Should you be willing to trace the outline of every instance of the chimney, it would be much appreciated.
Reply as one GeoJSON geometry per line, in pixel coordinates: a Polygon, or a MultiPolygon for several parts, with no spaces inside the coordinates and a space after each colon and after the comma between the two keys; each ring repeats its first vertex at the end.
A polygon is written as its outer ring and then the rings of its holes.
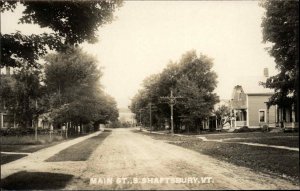
{"type": "Polygon", "coordinates": [[[264,76],[264,77],[268,78],[269,76],[268,68],[264,68],[263,72],[264,76]]]}

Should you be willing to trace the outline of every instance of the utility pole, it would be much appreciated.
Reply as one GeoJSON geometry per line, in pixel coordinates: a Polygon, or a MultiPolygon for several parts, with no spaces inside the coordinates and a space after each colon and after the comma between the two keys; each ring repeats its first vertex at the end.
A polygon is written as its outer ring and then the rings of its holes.
{"type": "Polygon", "coordinates": [[[35,112],[36,120],[37,120],[35,124],[34,122],[35,128],[35,140],[37,143],[38,139],[38,132],[37,134],[38,120],[37,109],[38,105],[37,104],[37,100],[35,100],[35,108],[36,112],[35,110],[36,114],[35,112]]]}
{"type": "Polygon", "coordinates": [[[151,101],[149,105],[150,111],[150,133],[152,133],[152,117],[151,112],[152,114],[151,109],[152,106],[151,101]]]}
{"type": "Polygon", "coordinates": [[[139,110],[140,116],[140,132],[142,130],[141,127],[142,127],[141,116],[142,109],[139,110]]]}
{"type": "Polygon", "coordinates": [[[173,136],[174,132],[174,128],[173,115],[173,107],[176,103],[177,99],[181,99],[184,97],[179,96],[175,97],[177,96],[173,96],[173,92],[171,89],[170,96],[164,97],[166,96],[161,97],[162,100],[167,100],[167,102],[170,106],[171,112],[170,120],[171,118],[171,133],[173,136]]]}
{"type": "Polygon", "coordinates": [[[150,133],[153,131],[152,126],[152,112],[154,108],[154,110],[158,108],[153,104],[151,102],[149,103],[149,107],[150,121],[150,133]]]}

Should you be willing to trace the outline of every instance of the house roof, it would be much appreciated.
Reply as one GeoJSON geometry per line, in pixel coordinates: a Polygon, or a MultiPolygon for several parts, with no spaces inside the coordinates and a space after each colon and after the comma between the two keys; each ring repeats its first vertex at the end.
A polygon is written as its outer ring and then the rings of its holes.
{"type": "Polygon", "coordinates": [[[261,85],[260,86],[260,82],[266,82],[266,79],[268,78],[261,76],[245,76],[247,77],[242,77],[238,79],[235,80],[235,85],[241,85],[244,91],[247,95],[253,95],[257,94],[272,95],[274,92],[274,90],[267,88],[266,88],[261,85]]]}
{"type": "Polygon", "coordinates": [[[270,93],[249,93],[246,95],[251,96],[270,96],[274,94],[273,92],[268,92],[270,93]]]}

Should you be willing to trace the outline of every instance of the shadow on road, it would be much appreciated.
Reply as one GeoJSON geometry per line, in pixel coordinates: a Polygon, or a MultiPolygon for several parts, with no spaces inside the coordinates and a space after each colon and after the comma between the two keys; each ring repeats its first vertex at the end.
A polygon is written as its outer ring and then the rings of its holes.
{"type": "Polygon", "coordinates": [[[61,189],[65,187],[68,182],[72,179],[73,175],[65,174],[54,173],[42,172],[32,172],[22,171],[17,173],[16,173],[9,176],[2,180],[1,181],[1,191],[2,189],[13,190],[28,190],[53,189],[61,189]]]}

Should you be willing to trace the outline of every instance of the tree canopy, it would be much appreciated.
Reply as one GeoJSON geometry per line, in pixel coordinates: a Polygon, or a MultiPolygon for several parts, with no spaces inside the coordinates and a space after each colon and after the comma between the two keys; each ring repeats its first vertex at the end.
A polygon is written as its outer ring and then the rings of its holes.
{"type": "Polygon", "coordinates": [[[37,119],[42,114],[49,114],[51,122],[57,125],[61,125],[70,122],[74,125],[91,124],[96,126],[101,123],[106,123],[117,120],[118,116],[118,112],[116,103],[114,99],[103,91],[100,81],[102,74],[101,70],[97,65],[97,60],[93,57],[84,52],[79,48],[70,47],[63,53],[56,53],[48,54],[45,58],[46,64],[41,68],[36,68],[28,66],[20,68],[14,72],[11,76],[5,75],[0,75],[0,98],[9,114],[15,118],[15,122],[21,127],[29,127],[33,125],[32,121],[37,119]]]}
{"type": "Polygon", "coordinates": [[[289,106],[296,103],[298,94],[297,91],[299,77],[298,73],[299,57],[299,1],[271,0],[263,0],[260,5],[266,9],[265,15],[262,20],[263,34],[263,42],[273,43],[269,49],[269,54],[275,58],[276,67],[280,72],[276,75],[268,78],[265,84],[266,87],[274,89],[276,93],[271,98],[269,102],[273,105],[277,103],[280,107],[289,106]]]}
{"type": "Polygon", "coordinates": [[[35,62],[39,57],[47,54],[48,50],[66,50],[67,45],[77,45],[85,41],[91,43],[95,43],[97,40],[97,31],[99,27],[113,20],[113,11],[122,5],[122,0],[112,0],[108,1],[19,1],[0,1],[1,12],[12,11],[21,3],[25,8],[22,16],[20,19],[20,23],[28,23],[37,24],[43,28],[49,28],[54,32],[35,35],[25,35],[18,31],[16,33],[8,34],[0,34],[1,40],[1,67],[6,66],[17,67],[25,63],[35,66],[35,62]]]}
{"type": "Polygon", "coordinates": [[[55,111],[53,116],[55,120],[61,123],[64,122],[71,121],[78,124],[83,124],[91,122],[97,122],[106,123],[109,121],[117,120],[118,114],[116,103],[113,98],[103,92],[101,88],[100,79],[102,72],[97,66],[97,60],[93,57],[84,52],[79,48],[71,48],[65,53],[49,54],[45,59],[47,63],[45,69],[45,82],[48,92],[51,96],[50,107],[55,111]]]}
{"type": "MultiPolygon", "coordinates": [[[[143,89],[138,92],[132,100],[131,106],[131,110],[139,116],[140,109],[149,110],[148,104],[151,103],[158,107],[157,108],[153,115],[153,125],[160,126],[162,122],[163,124],[165,119],[169,119],[170,113],[170,108],[168,104],[162,102],[161,97],[170,95],[171,88],[175,96],[181,96],[185,99],[177,103],[174,107],[174,117],[175,125],[179,125],[181,119],[184,115],[184,121],[192,127],[197,127],[201,125],[201,121],[210,116],[215,104],[219,101],[218,96],[213,92],[216,87],[217,83],[216,79],[217,77],[216,73],[211,70],[213,64],[211,59],[204,55],[197,56],[196,51],[190,51],[182,55],[182,56],[179,62],[170,62],[168,66],[159,74],[155,74],[145,79],[143,85],[143,89]]],[[[143,112],[147,114],[143,116],[145,123],[149,122],[148,112],[143,112]]]]}

